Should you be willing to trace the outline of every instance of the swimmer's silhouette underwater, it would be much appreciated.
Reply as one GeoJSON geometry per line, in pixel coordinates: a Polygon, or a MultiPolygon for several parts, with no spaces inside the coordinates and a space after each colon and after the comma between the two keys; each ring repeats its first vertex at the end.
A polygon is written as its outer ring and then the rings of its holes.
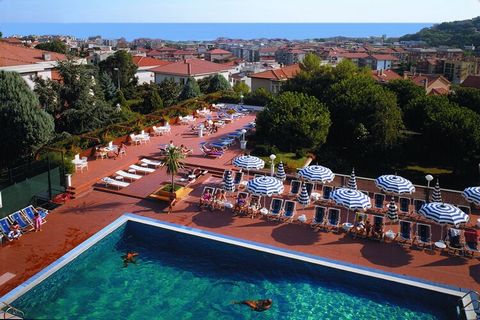
{"type": "Polygon", "coordinates": [[[123,261],[124,265],[123,267],[125,268],[129,266],[128,265],[129,263],[133,263],[136,264],[136,259],[135,261],[134,257],[138,256],[138,253],[132,251],[128,251],[127,254],[122,256],[123,261]]]}
{"type": "Polygon", "coordinates": [[[259,312],[265,311],[269,309],[272,305],[273,300],[269,299],[263,299],[259,300],[253,300],[235,301],[231,302],[234,304],[243,304],[248,306],[253,310],[259,312]]]}

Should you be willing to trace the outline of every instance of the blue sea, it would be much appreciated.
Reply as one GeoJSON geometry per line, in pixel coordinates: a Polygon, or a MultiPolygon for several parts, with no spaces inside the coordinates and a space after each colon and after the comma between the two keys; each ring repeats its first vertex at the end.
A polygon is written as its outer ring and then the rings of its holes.
{"type": "Polygon", "coordinates": [[[213,40],[219,37],[224,37],[240,39],[279,38],[293,40],[297,40],[343,36],[348,37],[364,37],[377,36],[398,37],[410,33],[414,33],[424,28],[432,26],[432,23],[4,23],[0,23],[0,30],[4,36],[19,35],[70,35],[79,38],[85,38],[92,36],[99,35],[107,39],[116,39],[122,37],[131,40],[138,38],[150,38],[177,41],[200,40],[204,41],[213,40]]]}

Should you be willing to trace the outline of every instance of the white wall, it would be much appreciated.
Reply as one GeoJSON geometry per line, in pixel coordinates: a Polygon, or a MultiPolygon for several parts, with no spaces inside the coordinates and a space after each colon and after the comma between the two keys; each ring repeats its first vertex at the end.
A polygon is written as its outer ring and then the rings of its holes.
{"type": "Polygon", "coordinates": [[[136,74],[135,74],[138,79],[138,84],[147,84],[155,82],[155,76],[154,72],[147,70],[137,70],[136,74]]]}
{"type": "MultiPolygon", "coordinates": [[[[185,83],[188,77],[182,76],[165,74],[155,73],[155,83],[160,83],[166,79],[173,79],[175,82],[180,83],[185,83]]],[[[196,75],[192,77],[197,80],[198,80],[217,74],[218,73],[212,73],[210,74],[196,75]]],[[[227,71],[219,73],[228,81],[229,81],[229,73],[230,72],[227,71]]]]}

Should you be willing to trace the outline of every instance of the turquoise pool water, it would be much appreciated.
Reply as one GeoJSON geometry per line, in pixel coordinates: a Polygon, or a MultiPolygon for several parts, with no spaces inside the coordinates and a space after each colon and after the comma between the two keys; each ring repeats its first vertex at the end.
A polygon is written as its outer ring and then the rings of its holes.
{"type": "Polygon", "coordinates": [[[441,305],[422,301],[421,295],[412,298],[410,294],[400,291],[395,295],[385,293],[383,284],[372,282],[371,286],[365,286],[363,280],[356,282],[354,276],[334,275],[323,267],[314,266],[310,264],[175,232],[133,222],[128,222],[11,304],[25,312],[27,318],[44,319],[245,319],[448,319],[441,305]],[[271,309],[262,313],[251,311],[247,306],[231,304],[233,300],[256,299],[270,298],[274,301],[271,309]],[[139,253],[137,264],[124,268],[121,257],[129,249],[139,253]]]}

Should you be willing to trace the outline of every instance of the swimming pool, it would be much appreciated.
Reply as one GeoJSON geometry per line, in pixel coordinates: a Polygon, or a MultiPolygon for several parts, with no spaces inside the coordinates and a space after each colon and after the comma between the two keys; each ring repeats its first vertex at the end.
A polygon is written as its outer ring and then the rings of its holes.
{"type": "MultiPolygon", "coordinates": [[[[238,240],[207,232],[159,222],[128,213],[63,257],[59,261],[2,298],[24,312],[27,318],[90,319],[257,319],[374,319],[454,319],[457,297],[447,288],[441,292],[429,289],[432,285],[424,282],[423,288],[370,277],[366,268],[363,275],[311,263],[319,260],[325,265],[331,262],[306,255],[297,256],[303,260],[292,259],[294,253],[283,250],[277,252],[283,255],[271,254],[278,249],[262,246],[260,251],[232,244],[238,240]],[[232,304],[233,300],[256,299],[272,298],[274,302],[272,308],[264,313],[255,313],[245,306],[232,304]],[[123,269],[121,256],[128,250],[139,252],[138,263],[123,269]]],[[[246,246],[253,247],[257,244],[242,242],[246,246]]],[[[352,266],[343,265],[341,269],[349,270],[352,266]]]]}

